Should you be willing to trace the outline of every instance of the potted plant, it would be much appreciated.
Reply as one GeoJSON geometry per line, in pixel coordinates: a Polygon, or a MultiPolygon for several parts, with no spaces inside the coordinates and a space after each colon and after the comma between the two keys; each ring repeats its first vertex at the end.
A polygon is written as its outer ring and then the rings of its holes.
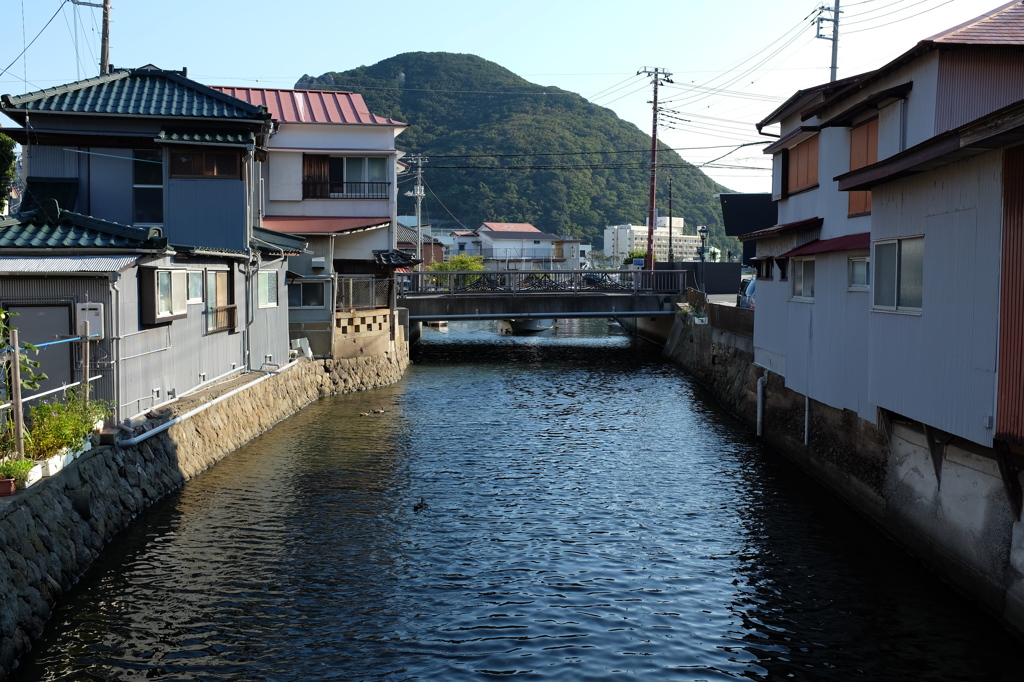
{"type": "MultiPolygon", "coordinates": [[[[18,489],[22,489],[31,484],[29,481],[31,474],[31,470],[35,467],[35,463],[31,460],[25,459],[23,460],[8,460],[0,463],[0,481],[13,481],[13,486],[18,489]]],[[[13,489],[8,492],[4,492],[10,484],[0,484],[0,495],[9,495],[13,493],[13,489]]]]}

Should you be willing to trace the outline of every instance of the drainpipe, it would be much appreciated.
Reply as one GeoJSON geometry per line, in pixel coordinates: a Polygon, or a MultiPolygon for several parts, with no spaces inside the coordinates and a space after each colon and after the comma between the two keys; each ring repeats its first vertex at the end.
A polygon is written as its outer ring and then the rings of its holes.
{"type": "Polygon", "coordinates": [[[805,403],[804,426],[804,445],[807,446],[809,445],[809,430],[810,422],[809,418],[810,414],[810,410],[809,397],[805,395],[805,403]]]}
{"type": "Polygon", "coordinates": [[[763,434],[764,410],[764,398],[768,371],[766,369],[765,372],[757,381],[757,402],[756,425],[756,435],[760,438],[763,434]]]}
{"type": "Polygon", "coordinates": [[[115,423],[120,423],[122,406],[121,401],[122,395],[120,361],[120,290],[118,285],[119,273],[111,273],[110,279],[111,283],[112,299],[111,310],[108,311],[108,315],[113,361],[112,365],[115,409],[116,413],[114,417],[115,423]]]}
{"type": "Polygon", "coordinates": [[[254,145],[250,143],[247,147],[244,165],[245,190],[245,207],[246,261],[244,274],[245,290],[245,303],[243,333],[243,351],[242,366],[251,369],[250,358],[251,343],[250,330],[252,315],[251,309],[252,270],[253,251],[252,247],[253,233],[252,197],[253,181],[252,175],[254,159],[254,145]]]}

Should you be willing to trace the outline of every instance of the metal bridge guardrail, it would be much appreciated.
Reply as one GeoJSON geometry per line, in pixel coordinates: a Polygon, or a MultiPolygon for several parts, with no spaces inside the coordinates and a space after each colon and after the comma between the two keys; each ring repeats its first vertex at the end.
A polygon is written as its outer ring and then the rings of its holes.
{"type": "Polygon", "coordinates": [[[686,271],[592,270],[502,270],[498,271],[425,271],[401,274],[398,292],[400,297],[488,294],[595,293],[656,293],[679,294],[685,291],[686,271]]]}

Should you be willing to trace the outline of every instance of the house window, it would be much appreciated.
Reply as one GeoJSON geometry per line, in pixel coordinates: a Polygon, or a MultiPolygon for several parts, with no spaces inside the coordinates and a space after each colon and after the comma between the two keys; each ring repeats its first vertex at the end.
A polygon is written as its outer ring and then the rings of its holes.
{"type": "Polygon", "coordinates": [[[848,259],[848,291],[868,291],[870,284],[870,260],[865,257],[861,258],[852,258],[848,259]]]}
{"type": "Polygon", "coordinates": [[[814,259],[794,259],[792,273],[792,286],[793,298],[798,299],[813,299],[814,294],[815,263],[814,259]]]}
{"type": "Polygon", "coordinates": [[[303,159],[303,199],[389,198],[390,184],[388,180],[386,157],[336,157],[314,154],[304,154],[303,159]]]}
{"type": "Polygon", "coordinates": [[[775,259],[775,263],[778,269],[779,273],[779,281],[787,281],[788,263],[788,259],[775,259]]]}
{"type": "Polygon", "coordinates": [[[874,305],[875,309],[920,311],[923,303],[923,259],[924,237],[909,238],[876,242],[873,261],[875,265],[874,284],[874,305]]]}
{"type": "Polygon", "coordinates": [[[787,189],[787,194],[792,194],[818,186],[818,165],[819,143],[818,135],[813,136],[788,150],[787,189]]]}
{"type": "Polygon", "coordinates": [[[161,270],[154,268],[139,268],[140,296],[140,318],[143,324],[159,324],[186,317],[188,293],[188,273],[183,270],[161,270]]]}
{"type": "Polygon", "coordinates": [[[207,333],[226,331],[233,331],[236,327],[237,316],[236,307],[233,303],[232,280],[230,272],[208,270],[206,274],[206,287],[207,333]]]}
{"type": "Polygon", "coordinates": [[[294,308],[321,308],[325,307],[324,282],[293,282],[288,289],[289,307],[294,308]]]}
{"type": "Polygon", "coordinates": [[[240,155],[236,152],[190,151],[176,151],[171,153],[169,173],[170,177],[183,178],[215,178],[240,179],[240,155]]]}
{"type": "MultiPolygon", "coordinates": [[[[851,129],[850,135],[850,170],[855,170],[876,163],[878,159],[878,119],[876,118],[851,129]]],[[[867,215],[871,213],[871,190],[849,191],[848,202],[848,217],[867,215]]]]}
{"type": "Polygon", "coordinates": [[[133,224],[159,225],[163,224],[163,166],[161,150],[133,150],[133,224]]]}
{"type": "Polygon", "coordinates": [[[759,280],[771,280],[773,277],[773,260],[769,258],[755,261],[755,265],[757,273],[755,277],[759,280]]]}
{"type": "Polygon", "coordinates": [[[188,283],[187,303],[192,304],[202,303],[203,297],[203,271],[190,271],[187,273],[188,283]]]}
{"type": "Polygon", "coordinates": [[[257,292],[258,306],[262,308],[269,307],[277,307],[278,303],[278,272],[262,270],[258,272],[257,280],[258,294],[257,292]]]}

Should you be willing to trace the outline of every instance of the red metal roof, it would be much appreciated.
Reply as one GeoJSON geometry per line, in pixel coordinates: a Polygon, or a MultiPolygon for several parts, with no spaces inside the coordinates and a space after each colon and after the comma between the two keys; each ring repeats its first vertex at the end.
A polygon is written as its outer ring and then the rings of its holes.
{"type": "Polygon", "coordinates": [[[508,223],[484,222],[481,227],[487,227],[490,231],[505,232],[541,232],[539,229],[530,224],[524,223],[508,223]]]}
{"type": "Polygon", "coordinates": [[[776,258],[785,258],[822,253],[855,250],[861,250],[870,248],[870,232],[856,234],[823,240],[815,240],[775,257],[776,258]]]}
{"type": "Polygon", "coordinates": [[[245,88],[226,86],[210,86],[215,90],[252,104],[266,106],[274,119],[283,123],[309,123],[404,126],[408,124],[387,118],[377,116],[369,112],[361,94],[344,91],[300,90],[261,88],[245,88]]]}
{"type": "Polygon", "coordinates": [[[746,233],[736,237],[741,241],[746,241],[763,238],[772,237],[785,233],[807,229],[820,228],[823,223],[823,219],[819,217],[812,218],[779,225],[757,231],[746,233]]]}
{"type": "Polygon", "coordinates": [[[326,234],[348,232],[384,226],[390,223],[390,217],[314,217],[292,216],[264,216],[264,227],[281,232],[291,234],[326,234]]]}
{"type": "Polygon", "coordinates": [[[960,25],[929,38],[933,42],[944,44],[1012,45],[1024,45],[1024,4],[1020,0],[1016,0],[960,25]]]}

